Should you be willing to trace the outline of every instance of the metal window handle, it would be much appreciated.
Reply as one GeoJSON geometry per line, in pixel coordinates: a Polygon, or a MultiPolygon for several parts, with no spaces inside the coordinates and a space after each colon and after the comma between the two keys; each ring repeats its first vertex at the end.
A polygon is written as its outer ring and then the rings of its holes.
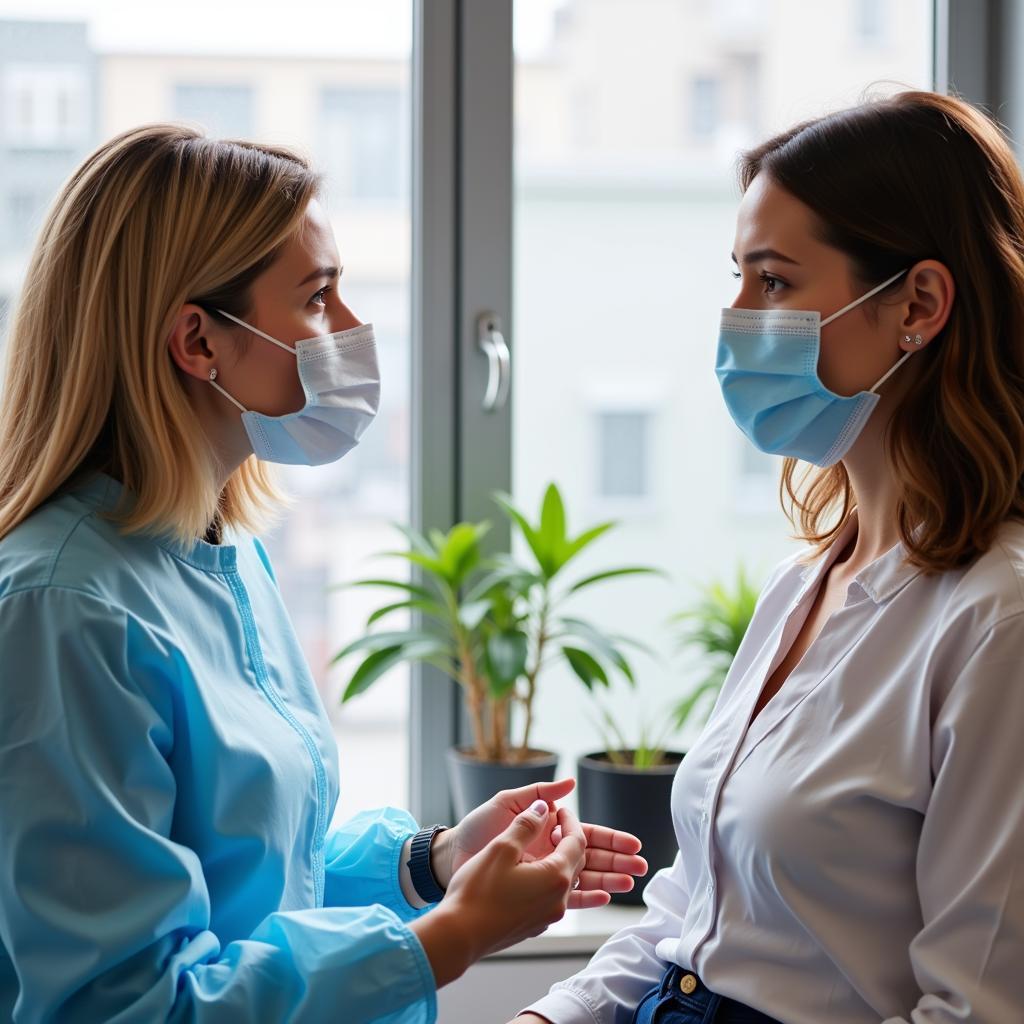
{"type": "Polygon", "coordinates": [[[511,360],[510,351],[501,331],[501,320],[493,311],[479,315],[477,322],[478,346],[488,359],[489,373],[487,386],[482,405],[484,410],[490,412],[503,408],[507,402],[511,383],[511,360]]]}

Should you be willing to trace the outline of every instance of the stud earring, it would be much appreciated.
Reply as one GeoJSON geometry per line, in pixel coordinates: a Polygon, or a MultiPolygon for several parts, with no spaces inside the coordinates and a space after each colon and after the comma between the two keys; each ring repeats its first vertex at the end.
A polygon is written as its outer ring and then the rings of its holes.
{"type": "Polygon", "coordinates": [[[919,346],[923,344],[923,338],[920,334],[916,334],[913,339],[916,346],[919,346]]]}
{"type": "MultiPolygon", "coordinates": [[[[216,380],[218,372],[216,368],[212,368],[209,373],[209,380],[212,381],[216,380]]],[[[909,341],[909,337],[906,339],[909,341]]]]}

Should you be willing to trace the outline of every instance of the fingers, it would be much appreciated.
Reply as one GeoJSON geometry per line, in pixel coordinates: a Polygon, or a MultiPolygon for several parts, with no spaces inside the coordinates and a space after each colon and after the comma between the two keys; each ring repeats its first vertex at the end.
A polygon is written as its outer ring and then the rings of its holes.
{"type": "Polygon", "coordinates": [[[596,849],[588,844],[586,855],[586,868],[593,871],[642,876],[647,873],[648,865],[645,859],[639,856],[616,853],[603,849],[596,849]]]}
{"type": "Polygon", "coordinates": [[[567,909],[592,909],[607,905],[611,898],[608,892],[603,890],[591,891],[584,891],[582,888],[571,893],[568,900],[567,909]]]}
{"type": "Polygon", "coordinates": [[[501,852],[505,852],[515,863],[519,861],[526,846],[530,844],[541,831],[548,818],[548,807],[547,802],[537,799],[528,808],[517,815],[506,829],[492,844],[501,852]]]}
{"type": "Polygon", "coordinates": [[[610,893],[618,893],[629,892],[634,888],[635,882],[631,875],[618,873],[595,871],[584,869],[580,875],[580,886],[577,892],[582,891],[600,890],[610,893]]]}
{"type": "Polygon", "coordinates": [[[586,837],[579,822],[569,809],[563,807],[558,810],[558,823],[561,828],[561,837],[551,857],[555,860],[561,860],[566,867],[570,869],[574,878],[579,874],[584,865],[587,843],[586,837]]]}
{"type": "Polygon", "coordinates": [[[550,805],[568,795],[575,786],[575,780],[571,777],[551,782],[538,783],[516,789],[504,791],[498,795],[499,801],[517,813],[524,810],[537,800],[543,800],[550,805]]]}
{"type": "Polygon", "coordinates": [[[635,854],[640,851],[642,844],[638,838],[630,833],[613,829],[603,826],[584,823],[582,827],[586,835],[589,847],[595,847],[614,851],[620,853],[635,854]]]}

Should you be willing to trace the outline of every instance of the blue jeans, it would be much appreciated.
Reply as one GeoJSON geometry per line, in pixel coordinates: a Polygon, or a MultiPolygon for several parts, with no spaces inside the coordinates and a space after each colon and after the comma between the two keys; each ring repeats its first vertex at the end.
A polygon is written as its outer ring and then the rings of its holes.
{"type": "Polygon", "coordinates": [[[774,1018],[726,997],[711,992],[695,974],[672,964],[666,971],[659,984],[646,993],[638,1005],[633,1017],[633,1024],[780,1024],[774,1018]]]}

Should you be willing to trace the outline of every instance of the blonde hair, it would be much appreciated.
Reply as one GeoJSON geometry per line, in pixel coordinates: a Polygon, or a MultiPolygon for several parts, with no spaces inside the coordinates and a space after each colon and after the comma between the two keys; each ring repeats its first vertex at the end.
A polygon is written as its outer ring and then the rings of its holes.
{"type": "MultiPolygon", "coordinates": [[[[920,370],[895,411],[885,434],[886,457],[900,486],[896,515],[908,562],[932,573],[967,564],[990,547],[1002,522],[1024,518],[1024,178],[998,125],[965,101],[936,93],[908,91],[797,125],[742,156],[739,173],[744,191],[761,172],[815,212],[822,240],[846,254],[865,289],[926,258],[943,262],[955,279],[957,294],[946,326],[913,360],[920,370]]],[[[796,481],[797,460],[785,459],[779,495],[799,537],[817,546],[812,557],[831,545],[853,511],[854,495],[843,463],[822,470],[810,465],[796,481]]]]}
{"type": "Polygon", "coordinates": [[[110,472],[136,497],[132,508],[118,508],[111,516],[125,533],[153,531],[187,542],[203,535],[212,521],[254,531],[265,528],[288,500],[263,464],[249,456],[218,491],[213,449],[203,436],[166,342],[176,316],[186,301],[244,316],[249,312],[251,282],[273,262],[286,239],[297,229],[309,200],[319,193],[320,180],[301,156],[284,148],[207,138],[187,126],[153,123],[124,132],[98,148],[74,172],[52,204],[32,254],[9,333],[0,416],[0,539],[70,480],[92,469],[110,472]]]}

